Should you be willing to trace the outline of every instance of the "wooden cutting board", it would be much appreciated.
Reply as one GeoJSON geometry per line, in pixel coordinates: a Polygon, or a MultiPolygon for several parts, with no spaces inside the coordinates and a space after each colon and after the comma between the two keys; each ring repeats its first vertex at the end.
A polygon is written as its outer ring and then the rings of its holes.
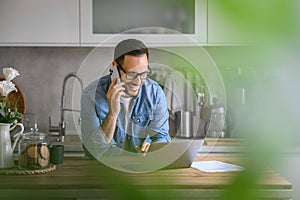
{"type": "MultiPolygon", "coordinates": [[[[26,105],[25,98],[22,92],[18,86],[14,81],[12,81],[15,85],[18,91],[17,92],[15,91],[10,92],[7,98],[9,103],[10,103],[10,107],[13,108],[15,104],[15,101],[16,103],[18,99],[18,102],[16,106],[17,106],[18,112],[23,113],[21,114],[25,114],[26,110],[26,105]]],[[[5,80],[3,77],[0,77],[0,81],[5,80]]]]}

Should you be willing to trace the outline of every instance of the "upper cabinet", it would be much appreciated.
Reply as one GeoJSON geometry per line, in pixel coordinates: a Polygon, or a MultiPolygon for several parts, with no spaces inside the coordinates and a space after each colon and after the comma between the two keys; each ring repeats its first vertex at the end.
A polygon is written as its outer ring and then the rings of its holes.
{"type": "Polygon", "coordinates": [[[5,0],[0,0],[0,45],[5,46],[68,46],[79,45],[79,0],[5,0]]]}
{"type": "Polygon", "coordinates": [[[149,46],[170,46],[203,45],[217,45],[240,44],[244,43],[241,37],[241,27],[237,26],[226,3],[222,0],[122,0],[22,0],[0,0],[0,46],[96,46],[100,44],[104,46],[113,46],[118,42],[123,39],[131,37],[143,40],[149,46]]]}
{"type": "MultiPolygon", "coordinates": [[[[244,44],[246,40],[243,37],[241,31],[241,27],[239,23],[238,19],[234,18],[234,11],[229,7],[229,3],[223,0],[208,0],[208,26],[207,30],[208,36],[208,40],[207,40],[209,45],[231,45],[244,44]]],[[[239,12],[243,12],[240,9],[239,12]]],[[[243,25],[246,26],[246,24],[243,25]]]]}
{"type": "Polygon", "coordinates": [[[206,44],[207,40],[207,0],[156,0],[128,0],[124,1],[116,0],[80,0],[81,16],[81,45],[115,45],[119,40],[130,37],[142,39],[147,45],[183,45],[206,44]]]}

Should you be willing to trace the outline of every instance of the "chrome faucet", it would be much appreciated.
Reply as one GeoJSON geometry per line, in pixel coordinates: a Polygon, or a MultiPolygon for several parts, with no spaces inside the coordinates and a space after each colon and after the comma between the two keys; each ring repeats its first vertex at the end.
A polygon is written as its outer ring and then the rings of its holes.
{"type": "MultiPolygon", "coordinates": [[[[72,77],[76,78],[79,82],[81,86],[81,92],[83,89],[83,85],[82,80],[78,77],[76,73],[72,72],[72,73],[67,74],[64,78],[63,82],[61,99],[60,114],[60,121],[58,126],[52,126],[51,123],[51,118],[49,115],[49,132],[58,132],[59,134],[57,140],[57,141],[62,142],[64,142],[65,133],[66,127],[66,123],[64,117],[64,113],[65,111],[76,112],[80,112],[80,110],[65,108],[65,90],[66,84],[68,79],[72,77]]],[[[79,120],[80,122],[80,119],[79,120]]]]}

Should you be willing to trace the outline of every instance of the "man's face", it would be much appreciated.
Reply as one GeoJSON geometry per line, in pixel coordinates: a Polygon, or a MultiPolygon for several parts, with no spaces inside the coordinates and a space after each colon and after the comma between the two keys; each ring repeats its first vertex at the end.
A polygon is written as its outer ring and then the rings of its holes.
{"type": "Polygon", "coordinates": [[[141,73],[149,71],[148,66],[148,61],[147,56],[148,55],[144,54],[143,55],[135,56],[129,55],[125,55],[123,64],[122,65],[123,69],[125,70],[128,75],[126,76],[125,71],[124,73],[121,69],[120,71],[121,75],[121,80],[126,83],[124,86],[127,93],[131,96],[137,96],[138,94],[139,88],[141,87],[145,80],[142,79],[140,75],[131,80],[126,79],[130,73],[131,72],[135,72],[130,74],[139,73],[141,73]]]}

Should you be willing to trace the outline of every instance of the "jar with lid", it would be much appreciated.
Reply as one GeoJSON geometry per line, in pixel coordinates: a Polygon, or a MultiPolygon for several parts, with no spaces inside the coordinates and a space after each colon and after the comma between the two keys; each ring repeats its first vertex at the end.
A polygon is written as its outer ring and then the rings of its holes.
{"type": "Polygon", "coordinates": [[[49,165],[50,160],[49,141],[48,143],[46,136],[48,135],[41,133],[35,132],[33,133],[28,133],[22,136],[22,138],[19,143],[18,148],[18,157],[19,155],[18,168],[21,169],[43,169],[48,167],[49,165]]]}
{"type": "Polygon", "coordinates": [[[217,102],[217,98],[215,97],[211,100],[213,100],[213,104],[211,106],[210,111],[211,109],[210,115],[210,119],[205,125],[205,133],[207,137],[212,137],[216,138],[222,137],[220,138],[228,137],[230,136],[226,133],[227,125],[225,115],[225,106],[222,104],[218,104],[217,102]]]}

